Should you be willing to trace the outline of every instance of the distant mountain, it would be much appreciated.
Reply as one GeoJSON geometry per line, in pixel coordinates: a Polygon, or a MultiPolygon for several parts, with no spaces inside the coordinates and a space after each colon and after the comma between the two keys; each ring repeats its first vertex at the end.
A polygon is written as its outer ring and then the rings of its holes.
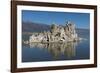
{"type": "Polygon", "coordinates": [[[27,22],[22,22],[22,31],[25,32],[35,32],[48,31],[50,30],[50,26],[46,24],[39,23],[27,22]]]}
{"type": "Polygon", "coordinates": [[[90,33],[89,29],[77,28],[76,29],[76,33],[77,33],[79,37],[84,38],[89,38],[90,37],[90,33]]]}

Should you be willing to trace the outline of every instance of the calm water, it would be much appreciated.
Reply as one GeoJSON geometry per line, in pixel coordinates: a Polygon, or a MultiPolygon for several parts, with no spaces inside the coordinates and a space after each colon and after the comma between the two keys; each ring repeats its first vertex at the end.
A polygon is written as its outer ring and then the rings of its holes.
{"type": "Polygon", "coordinates": [[[90,57],[90,48],[89,43],[90,45],[89,40],[89,35],[88,35],[84,37],[88,40],[85,40],[78,42],[61,43],[56,43],[46,44],[38,43],[34,43],[26,44],[28,45],[23,44],[22,49],[22,62],[33,62],[44,61],[48,61],[63,60],[74,60],[89,59],[90,57]]]}

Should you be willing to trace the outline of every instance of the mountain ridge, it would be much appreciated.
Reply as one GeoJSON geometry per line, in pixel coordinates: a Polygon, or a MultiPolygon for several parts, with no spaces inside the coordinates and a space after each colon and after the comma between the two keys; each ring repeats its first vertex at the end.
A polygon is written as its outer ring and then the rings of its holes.
{"type": "MultiPolygon", "coordinates": [[[[50,31],[50,25],[45,24],[41,23],[31,22],[22,22],[22,32],[39,32],[46,31],[50,31]]],[[[85,31],[89,31],[89,29],[80,28],[76,28],[76,31],[80,31],[81,30],[85,31]]]]}

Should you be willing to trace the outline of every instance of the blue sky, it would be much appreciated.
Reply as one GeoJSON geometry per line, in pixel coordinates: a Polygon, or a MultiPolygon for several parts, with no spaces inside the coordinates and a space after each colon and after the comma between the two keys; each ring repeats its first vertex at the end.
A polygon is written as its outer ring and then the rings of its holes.
{"type": "Polygon", "coordinates": [[[42,23],[50,25],[53,23],[55,23],[61,25],[65,25],[67,21],[73,21],[71,22],[75,23],[76,27],[79,28],[83,28],[87,29],[88,28],[89,30],[90,20],[90,14],[88,13],[77,13],[73,12],[75,13],[69,12],[58,12],[44,11],[34,11],[26,10],[22,10],[22,20],[26,22],[33,22],[42,23]]]}

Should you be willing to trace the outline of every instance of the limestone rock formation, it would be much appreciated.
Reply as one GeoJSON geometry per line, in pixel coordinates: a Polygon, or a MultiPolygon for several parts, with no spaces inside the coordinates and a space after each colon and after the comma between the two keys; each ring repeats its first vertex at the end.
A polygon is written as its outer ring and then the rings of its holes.
{"type": "Polygon", "coordinates": [[[73,41],[77,41],[79,38],[76,32],[75,28],[75,24],[71,22],[68,21],[65,26],[62,26],[54,24],[51,25],[51,30],[47,32],[46,31],[39,33],[34,33],[32,34],[34,35],[30,36],[29,40],[30,44],[32,42],[42,42],[46,43],[53,42],[64,42],[73,41]]]}

